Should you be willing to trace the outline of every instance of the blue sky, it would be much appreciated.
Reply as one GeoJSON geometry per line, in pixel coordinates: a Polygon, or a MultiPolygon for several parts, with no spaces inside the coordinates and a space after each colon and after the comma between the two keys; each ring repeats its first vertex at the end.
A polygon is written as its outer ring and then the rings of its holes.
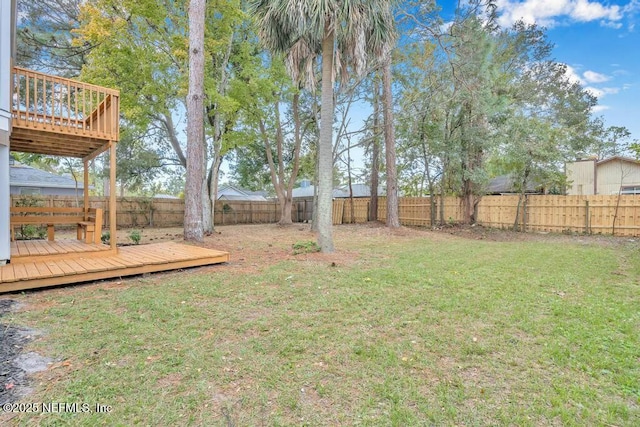
{"type": "Polygon", "coordinates": [[[597,0],[497,0],[499,21],[503,26],[507,26],[519,19],[546,27],[549,41],[556,45],[552,55],[556,61],[566,64],[573,78],[579,81],[598,98],[598,105],[593,113],[597,116],[603,116],[607,126],[625,126],[632,133],[632,139],[640,139],[640,0],[597,0]]]}

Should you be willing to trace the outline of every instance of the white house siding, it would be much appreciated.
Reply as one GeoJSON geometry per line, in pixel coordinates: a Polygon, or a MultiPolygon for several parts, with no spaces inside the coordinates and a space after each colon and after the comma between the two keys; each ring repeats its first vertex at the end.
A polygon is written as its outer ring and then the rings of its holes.
{"type": "Polygon", "coordinates": [[[10,259],[10,246],[9,223],[10,219],[9,208],[10,203],[9,178],[9,140],[11,121],[11,61],[13,50],[13,40],[15,17],[15,0],[0,0],[0,264],[10,259]]]}
{"type": "Polygon", "coordinates": [[[613,159],[613,160],[602,162],[597,165],[597,184],[598,194],[605,195],[617,194],[621,187],[634,186],[640,186],[640,164],[632,161],[628,161],[621,159],[613,159]]]}
{"type": "Polygon", "coordinates": [[[566,163],[565,168],[568,182],[567,191],[567,195],[591,195],[595,194],[595,170],[596,160],[581,160],[583,161],[570,162],[566,163]]]}

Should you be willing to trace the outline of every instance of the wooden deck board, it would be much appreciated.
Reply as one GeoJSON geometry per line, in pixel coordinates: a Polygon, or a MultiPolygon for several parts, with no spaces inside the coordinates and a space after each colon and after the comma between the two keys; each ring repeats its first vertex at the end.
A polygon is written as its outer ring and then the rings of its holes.
{"type": "Polygon", "coordinates": [[[20,241],[12,242],[11,249],[11,263],[38,262],[59,259],[60,256],[66,255],[65,258],[88,257],[111,250],[110,246],[99,244],[88,244],[82,241],[71,239],[66,240],[48,241],[42,240],[20,241]]]}
{"type": "Polygon", "coordinates": [[[64,276],[65,274],[64,270],[56,263],[51,261],[45,263],[46,265],[54,276],[64,276]]]}
{"type": "Polygon", "coordinates": [[[74,240],[70,245],[59,242],[41,242],[37,244],[27,244],[23,241],[11,246],[13,254],[20,252],[19,262],[14,262],[13,257],[11,264],[0,266],[0,293],[113,278],[222,263],[229,261],[229,253],[172,242],[157,243],[149,245],[131,246],[119,248],[117,252],[101,250],[85,252],[70,251],[78,248],[74,240]],[[34,256],[25,255],[34,250],[40,255],[34,256]],[[43,249],[47,252],[46,256],[41,254],[43,249]],[[49,253],[53,248],[57,255],[49,253]]]}
{"type": "Polygon", "coordinates": [[[56,264],[64,273],[64,275],[72,275],[77,273],[77,270],[72,266],[68,264],[67,260],[62,260],[58,261],[50,261],[56,264]]]}
{"type": "Polygon", "coordinates": [[[15,276],[14,269],[12,265],[8,265],[4,268],[0,269],[1,277],[0,276],[0,281],[5,282],[12,282],[17,280],[15,276]]]}

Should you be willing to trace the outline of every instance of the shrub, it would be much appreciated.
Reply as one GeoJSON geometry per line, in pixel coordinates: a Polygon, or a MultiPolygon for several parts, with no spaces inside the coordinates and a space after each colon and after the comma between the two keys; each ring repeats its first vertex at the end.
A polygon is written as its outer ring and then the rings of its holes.
{"type": "Polygon", "coordinates": [[[140,243],[141,239],[141,234],[139,230],[132,230],[129,235],[129,239],[135,244],[137,245],[140,243]]]}

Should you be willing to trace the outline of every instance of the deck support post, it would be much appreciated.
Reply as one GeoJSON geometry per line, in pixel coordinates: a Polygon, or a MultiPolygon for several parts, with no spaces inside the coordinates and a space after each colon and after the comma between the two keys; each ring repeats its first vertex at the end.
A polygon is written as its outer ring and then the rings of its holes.
{"type": "Polygon", "coordinates": [[[115,141],[110,141],[110,180],[109,203],[109,213],[110,235],[110,245],[112,250],[117,250],[117,242],[116,219],[116,196],[115,198],[116,190],[116,145],[115,141]]]}
{"type": "Polygon", "coordinates": [[[89,179],[88,160],[84,159],[83,161],[84,171],[83,180],[84,184],[83,193],[83,202],[84,220],[86,221],[88,220],[89,202],[89,179]]]}

